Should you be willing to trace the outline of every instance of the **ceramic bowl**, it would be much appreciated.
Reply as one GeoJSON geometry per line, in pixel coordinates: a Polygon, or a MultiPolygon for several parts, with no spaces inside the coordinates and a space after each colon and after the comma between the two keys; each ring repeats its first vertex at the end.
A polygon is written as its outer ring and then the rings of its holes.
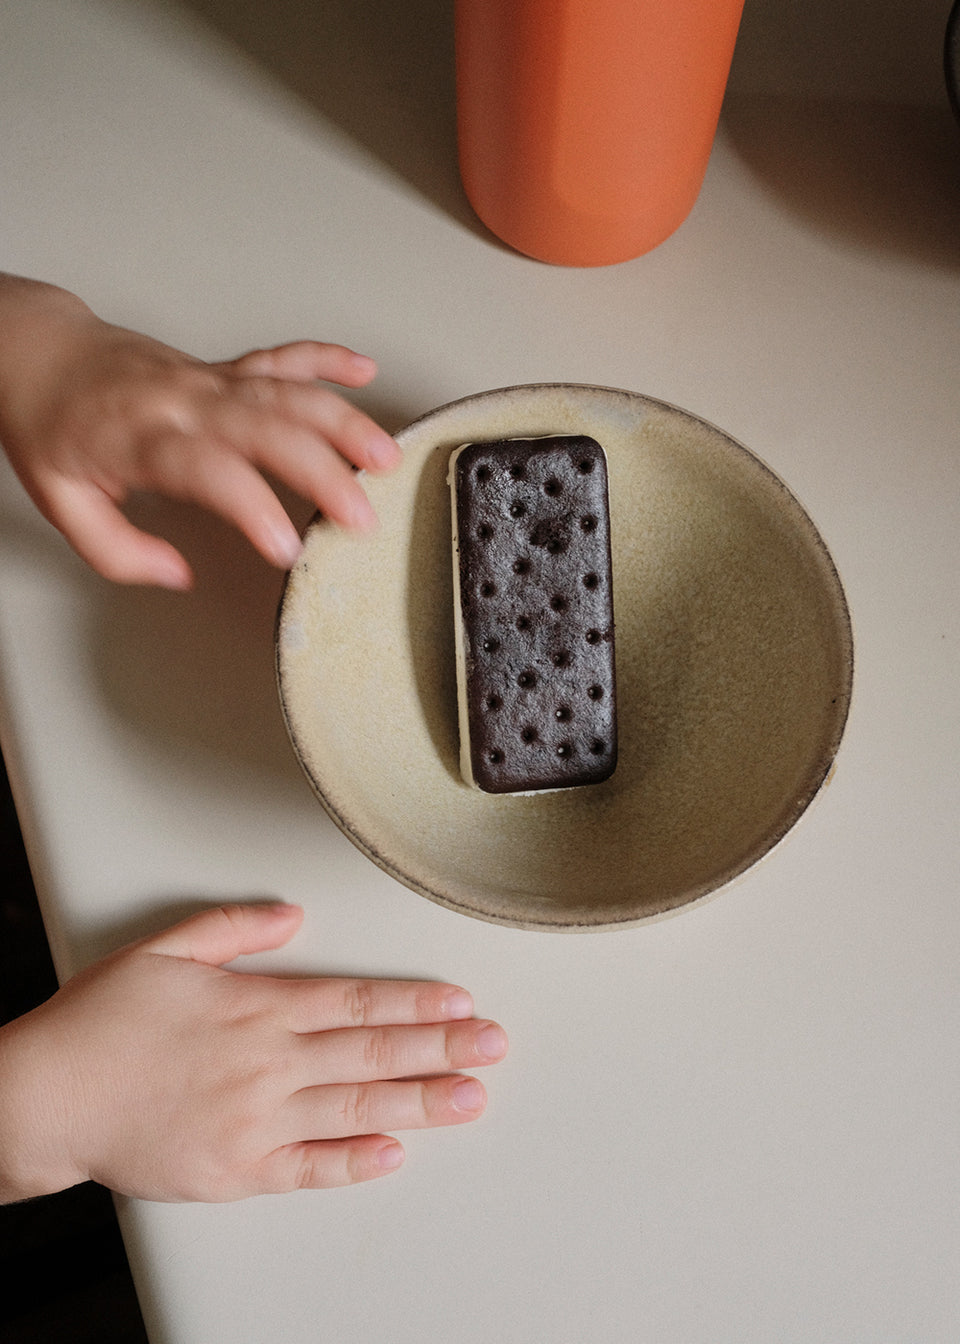
{"type": "Polygon", "coordinates": [[[487,391],[429,412],[398,434],[405,458],[397,474],[364,481],[382,524],[373,538],[355,539],[317,517],[307,530],[303,554],[286,583],[276,627],[280,700],[292,744],[317,796],[337,825],[375,864],[414,891],[466,915],[530,930],[582,931],[629,926],[679,910],[711,894],[762,858],[793,826],[828,778],[851,702],[853,652],[849,612],[835,566],[812,521],[785,484],[750,451],[698,417],[643,395],[601,387],[544,384],[487,391]],[[620,756],[614,775],[602,784],[529,796],[488,795],[464,785],[459,770],[448,463],[451,450],[468,440],[578,432],[598,438],[607,453],[610,489],[620,756]]]}

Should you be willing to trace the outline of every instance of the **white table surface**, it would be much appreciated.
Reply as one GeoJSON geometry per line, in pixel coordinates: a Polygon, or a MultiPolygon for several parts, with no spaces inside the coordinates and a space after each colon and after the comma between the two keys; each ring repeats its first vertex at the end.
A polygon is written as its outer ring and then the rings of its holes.
{"type": "Polygon", "coordinates": [[[3,742],[59,974],[204,902],[269,893],[306,905],[307,924],[293,946],[252,963],[282,969],[437,976],[463,982],[512,1035],[510,1059],[487,1075],[490,1109],[476,1126],[407,1136],[408,1162],[398,1175],[361,1187],[206,1207],[119,1203],[122,1224],[152,1344],[460,1341],[464,1344],[759,1344],[824,1341],[943,1344],[960,1339],[960,873],[957,667],[960,663],[960,131],[949,119],[939,64],[947,4],[748,2],[727,105],[704,190],[688,222],[651,256],[597,272],[550,269],[505,250],[474,221],[458,186],[453,145],[448,5],[438,0],[356,6],[351,0],[5,0],[0,12],[0,268],[64,283],[104,315],[211,359],[306,334],[352,344],[377,356],[383,372],[360,401],[392,429],[450,398],[511,383],[564,380],[628,387],[680,405],[725,428],[778,470],[806,505],[833,552],[853,611],[857,660],[854,703],[833,783],[790,837],[745,878],[693,911],[632,931],[569,937],[496,928],[430,904],[377,871],[325,818],[287,747],[272,681],[272,625],[280,583],[228,530],[191,511],[144,503],[139,516],[183,540],[201,576],[191,597],[115,589],[84,570],[4,472],[0,478],[0,641],[3,742]]]}

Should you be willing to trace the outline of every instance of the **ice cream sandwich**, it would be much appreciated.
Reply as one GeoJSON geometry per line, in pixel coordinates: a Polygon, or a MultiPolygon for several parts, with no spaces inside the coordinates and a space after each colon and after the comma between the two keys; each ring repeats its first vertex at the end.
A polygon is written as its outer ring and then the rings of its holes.
{"type": "Polygon", "coordinates": [[[599,783],[611,776],[617,760],[616,690],[610,528],[606,460],[601,446],[590,437],[562,435],[464,444],[452,453],[450,470],[454,547],[455,633],[458,681],[461,772],[466,782],[488,793],[527,793],[599,783]]]}

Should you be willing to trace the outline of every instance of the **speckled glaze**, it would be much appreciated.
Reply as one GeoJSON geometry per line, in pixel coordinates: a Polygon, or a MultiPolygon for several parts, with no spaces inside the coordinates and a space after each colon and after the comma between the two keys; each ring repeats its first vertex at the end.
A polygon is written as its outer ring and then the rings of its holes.
{"type": "Polygon", "coordinates": [[[485,392],[432,411],[398,434],[405,462],[393,477],[365,480],[382,525],[374,538],[353,539],[318,518],[309,527],[302,556],[286,583],[277,623],[277,666],[282,707],[293,746],[321,802],[346,835],[385,872],[432,900],[478,918],[532,930],[582,931],[630,926],[677,910],[717,890],[765,855],[799,819],[826,779],[840,743],[852,693],[853,645],[848,609],[835,567],[815,526],[783,482],[755,456],[714,427],[674,407],[630,391],[547,383],[485,392]],[[525,796],[485,794],[464,784],[459,769],[448,468],[451,449],[466,441],[546,434],[587,434],[603,444],[608,464],[616,625],[620,755],[616,772],[600,785],[525,796]]]}

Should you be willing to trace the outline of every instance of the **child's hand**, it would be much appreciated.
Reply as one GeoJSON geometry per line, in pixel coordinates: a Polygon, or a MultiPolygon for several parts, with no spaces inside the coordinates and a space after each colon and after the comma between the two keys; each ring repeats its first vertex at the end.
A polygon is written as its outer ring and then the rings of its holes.
{"type": "Polygon", "coordinates": [[[92,1178],[119,1192],[154,1200],[228,1201],[259,1193],[341,1185],[370,1179],[394,1169],[403,1160],[402,1146],[382,1131],[458,1124],[477,1118],[486,1103],[483,1085],[454,1071],[491,1063],[504,1055],[507,1041],[498,1025],[473,1019],[470,995],[452,985],[425,982],[279,979],[221,969],[233,957],[282,945],[296,932],[303,915],[298,906],[234,906],[212,909],[119,951],[75,977],[44,1005],[0,1030],[0,1200],[50,1192],[92,1178]]]}
{"type": "Polygon", "coordinates": [[[340,346],[306,341],[253,352],[231,361],[209,365],[142,335],[103,322],[73,295],[48,285],[0,275],[0,441],[36,505],[93,568],[114,581],[187,588],[193,579],[187,562],[170,543],[139,530],[120,511],[131,492],[150,490],[205,506],[237,526],[266,559],[284,569],[293,565],[301,545],[295,528],[262,472],[289,486],[346,529],[363,530],[375,525],[374,514],[353,468],[382,473],[396,466],[401,456],[395,441],[365,415],[316,379],[359,388],[374,378],[374,361],[340,346]]]}

